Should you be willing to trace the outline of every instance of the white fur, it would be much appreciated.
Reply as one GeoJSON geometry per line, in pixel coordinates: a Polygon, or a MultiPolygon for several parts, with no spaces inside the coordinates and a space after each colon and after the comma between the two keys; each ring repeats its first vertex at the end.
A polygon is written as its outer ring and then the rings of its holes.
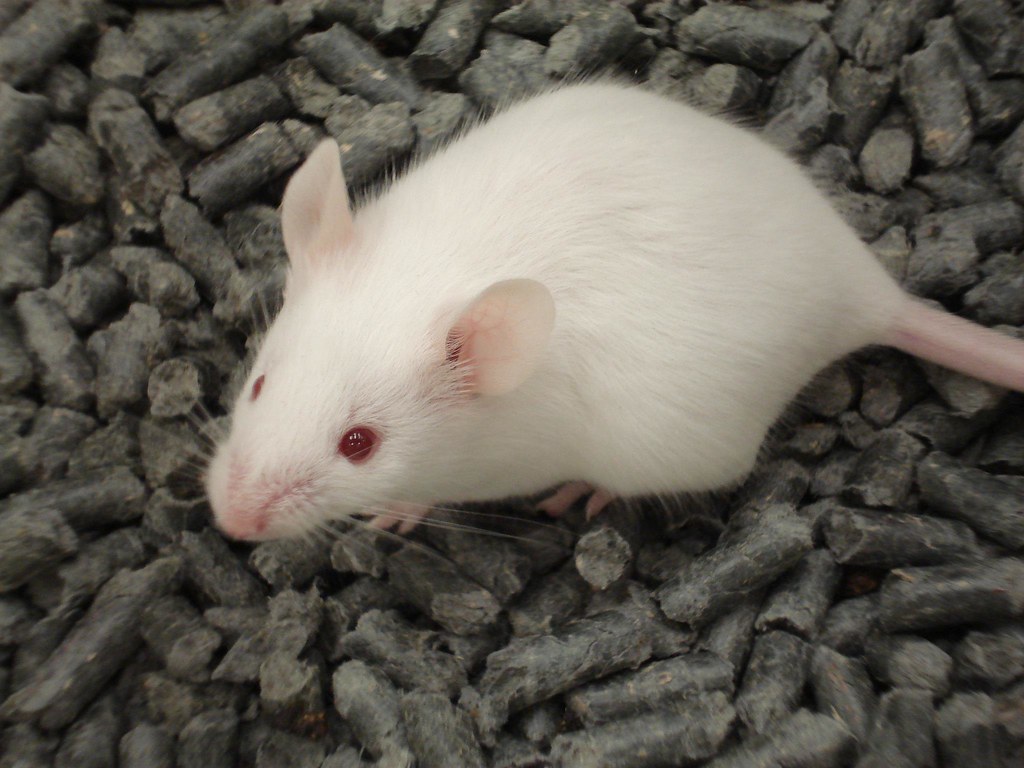
{"type": "MultiPolygon", "coordinates": [[[[284,308],[268,334],[252,375],[267,374],[262,396],[253,404],[243,390],[230,437],[211,467],[210,497],[219,520],[230,514],[224,487],[229,459],[246,466],[249,481],[282,485],[297,477],[309,480],[302,498],[273,517],[267,536],[293,533],[318,522],[389,502],[473,501],[533,493],[565,480],[584,480],[620,495],[713,489],[737,481],[750,471],[766,431],[813,374],[834,359],[883,337],[906,297],[793,162],[746,131],[640,89],[597,82],[566,87],[512,107],[419,165],[357,211],[346,240],[302,285],[290,284],[284,308]],[[557,312],[553,329],[531,375],[507,395],[473,397],[456,391],[444,362],[446,335],[467,303],[498,281],[526,278],[547,287],[557,312]],[[334,452],[338,437],[357,423],[378,429],[383,439],[375,457],[354,466],[334,452]]],[[[289,211],[286,199],[283,222],[313,220],[307,211],[289,211]]],[[[295,200],[316,200],[314,187],[295,190],[295,200]]],[[[308,174],[330,187],[332,173],[308,174]]]]}

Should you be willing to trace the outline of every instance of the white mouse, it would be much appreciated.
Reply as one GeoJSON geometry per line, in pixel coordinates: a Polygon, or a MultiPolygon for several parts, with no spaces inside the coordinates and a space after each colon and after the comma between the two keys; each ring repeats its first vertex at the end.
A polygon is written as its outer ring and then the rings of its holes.
{"type": "Polygon", "coordinates": [[[556,513],[592,487],[591,514],[614,496],[711,490],[739,482],[751,471],[766,432],[802,387],[826,364],[868,343],[886,344],[1001,385],[1024,391],[1024,343],[925,306],[902,291],[794,162],[747,130],[638,87],[602,82],[567,86],[514,105],[422,162],[355,211],[350,209],[336,143],[323,142],[291,179],[282,202],[282,227],[290,264],[283,308],[270,328],[233,413],[232,426],[208,468],[207,487],[216,523],[228,536],[253,541],[295,535],[359,513],[376,514],[378,525],[409,524],[435,503],[480,501],[531,494],[569,481],[545,506],[556,513]]]}

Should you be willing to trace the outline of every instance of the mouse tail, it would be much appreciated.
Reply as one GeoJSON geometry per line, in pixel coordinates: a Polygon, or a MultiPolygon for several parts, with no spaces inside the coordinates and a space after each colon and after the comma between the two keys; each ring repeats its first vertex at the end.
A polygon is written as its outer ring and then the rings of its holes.
{"type": "Polygon", "coordinates": [[[988,382],[1011,389],[1024,392],[1024,341],[929,306],[908,296],[897,312],[884,343],[915,356],[988,382]]]}

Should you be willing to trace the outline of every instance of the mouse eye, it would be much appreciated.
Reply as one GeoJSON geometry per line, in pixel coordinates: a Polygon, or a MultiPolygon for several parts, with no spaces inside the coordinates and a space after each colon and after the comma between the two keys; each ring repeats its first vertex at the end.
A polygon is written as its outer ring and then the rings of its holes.
{"type": "Polygon", "coordinates": [[[377,434],[367,427],[356,427],[347,431],[342,437],[338,444],[338,453],[353,463],[360,463],[366,460],[371,456],[378,441],[377,434]]]}
{"type": "Polygon", "coordinates": [[[255,401],[259,396],[265,379],[265,375],[260,375],[254,382],[252,386],[251,393],[250,397],[251,401],[255,401]]]}

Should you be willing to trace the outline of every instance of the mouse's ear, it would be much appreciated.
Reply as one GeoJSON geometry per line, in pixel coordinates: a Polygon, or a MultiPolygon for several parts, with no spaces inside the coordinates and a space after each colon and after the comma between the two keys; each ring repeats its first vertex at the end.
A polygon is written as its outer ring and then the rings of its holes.
{"type": "Polygon", "coordinates": [[[289,181],[284,193],[281,206],[281,219],[283,238],[293,272],[300,272],[311,267],[346,243],[351,233],[352,220],[346,188],[342,172],[339,148],[334,139],[327,139],[319,144],[289,181]]]}
{"type": "Polygon", "coordinates": [[[555,307],[551,294],[541,283],[526,279],[514,279],[495,283],[478,295],[464,310],[450,329],[447,338],[448,360],[465,367],[467,383],[471,392],[483,395],[499,395],[512,391],[528,378],[541,358],[554,325],[555,307]]]}

